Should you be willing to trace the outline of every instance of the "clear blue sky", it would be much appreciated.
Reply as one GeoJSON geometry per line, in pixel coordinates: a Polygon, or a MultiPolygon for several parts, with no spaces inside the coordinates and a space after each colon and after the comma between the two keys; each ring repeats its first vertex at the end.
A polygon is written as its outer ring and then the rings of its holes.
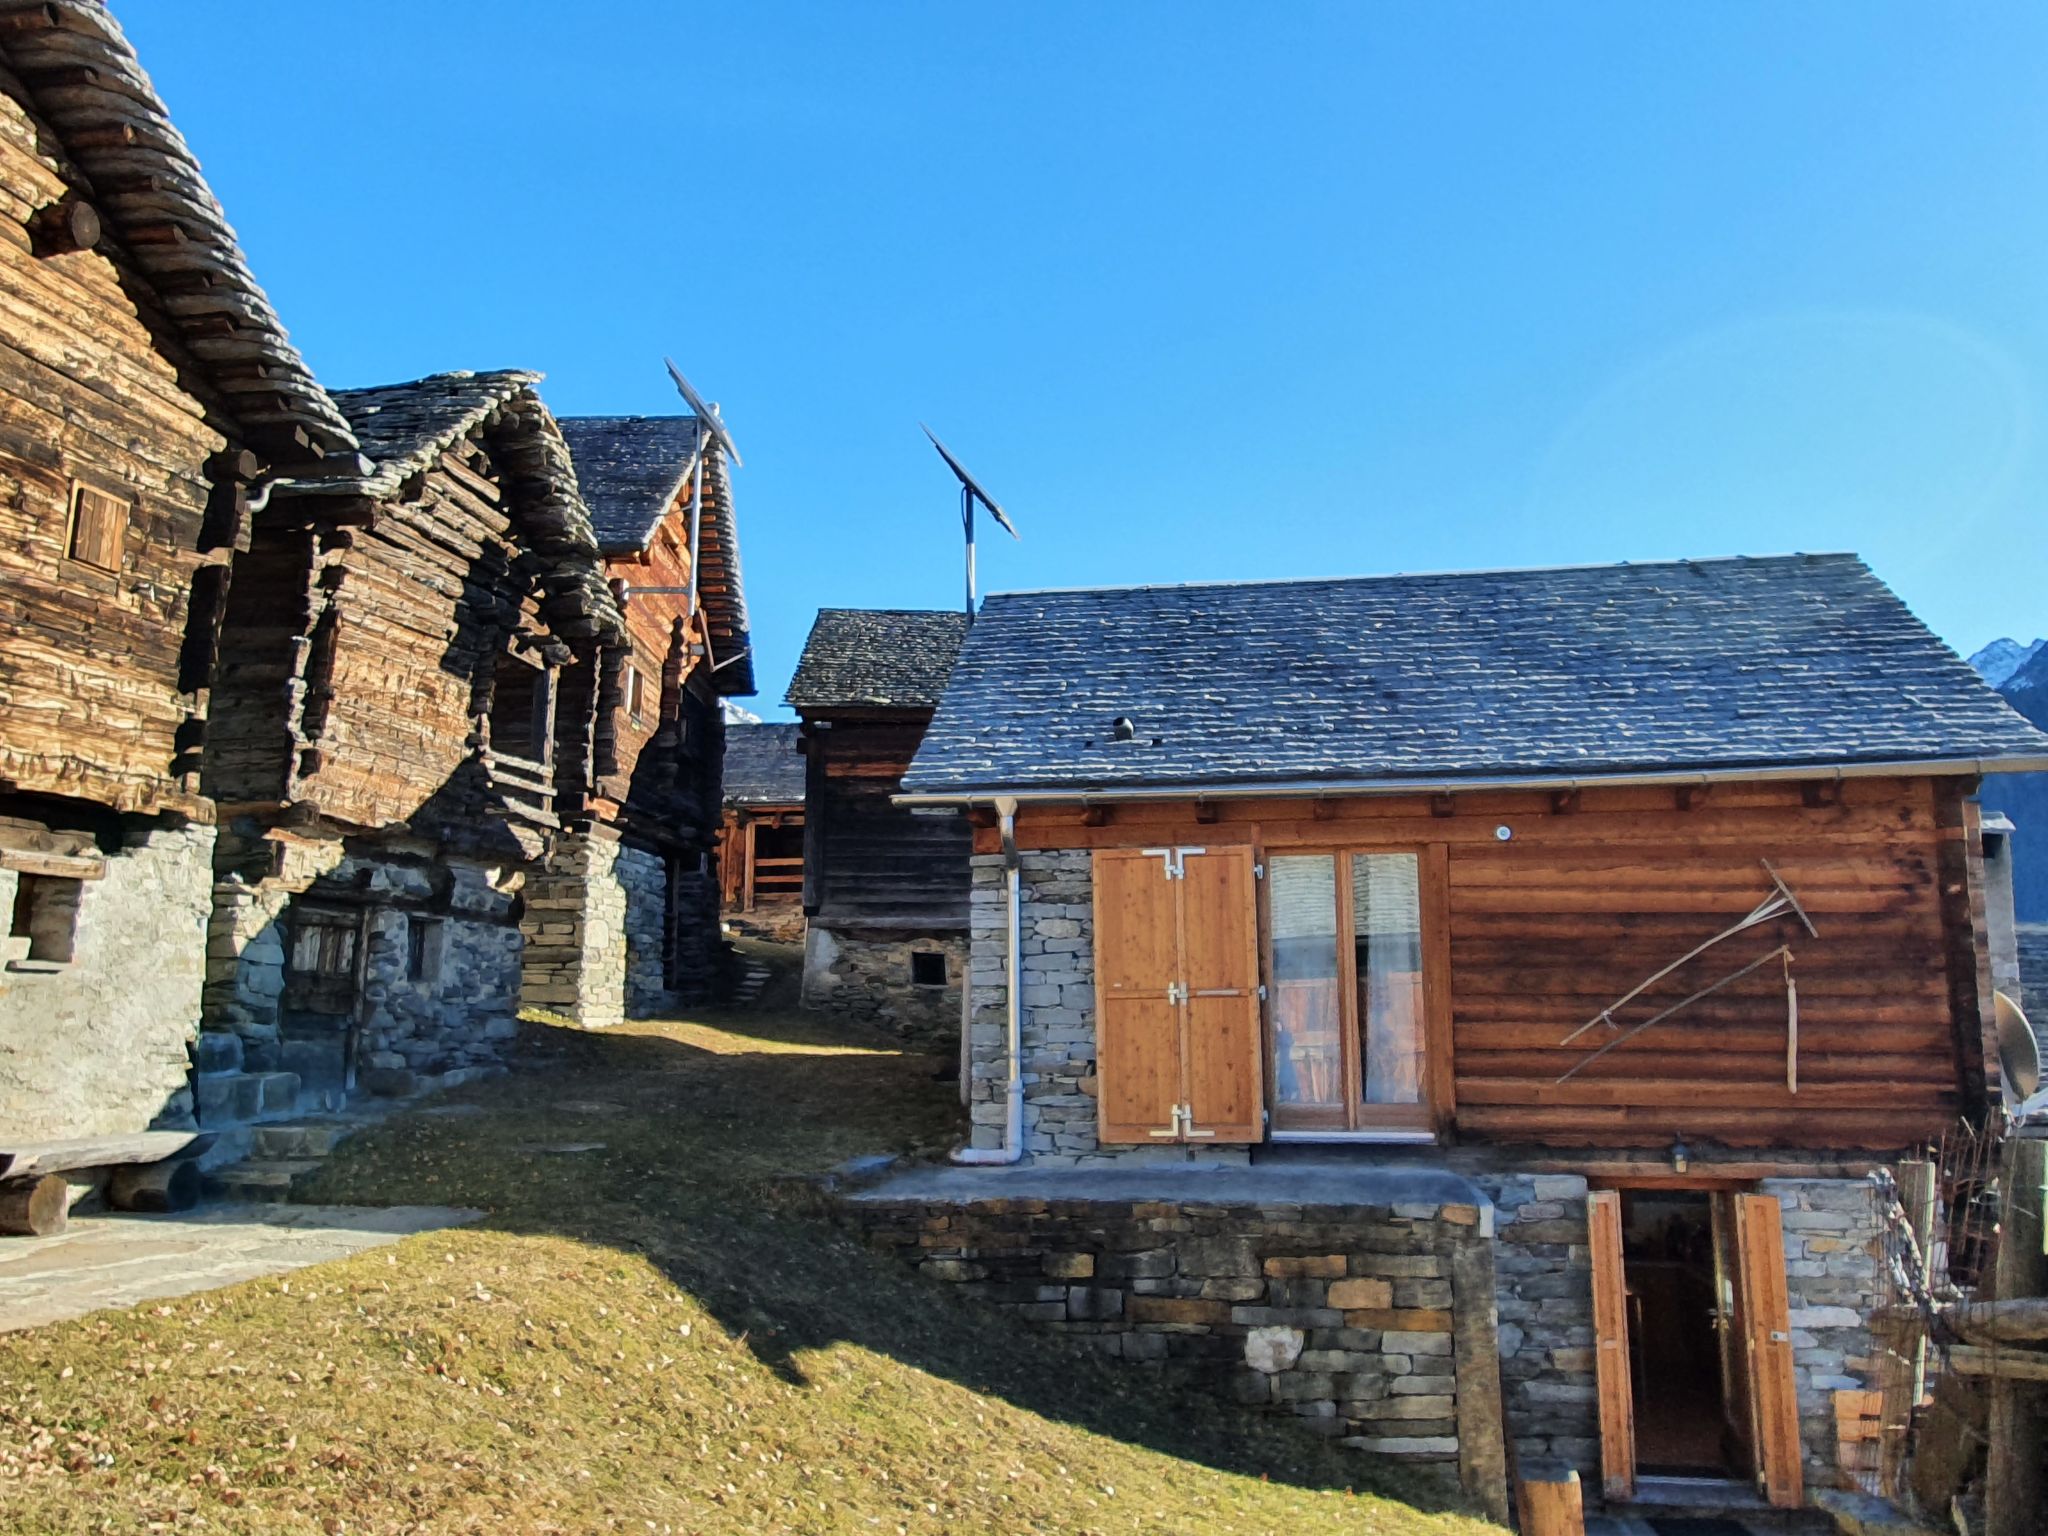
{"type": "Polygon", "coordinates": [[[773,714],[817,606],[952,606],[961,583],[953,483],[915,428],[928,419],[1011,509],[1025,542],[984,536],[984,589],[1855,549],[1959,649],[2048,630],[2048,5],[2028,4],[1061,4],[606,4],[114,0],[298,343],[326,382],[348,387],[458,367],[538,367],[558,414],[679,410],[659,361],[670,352],[723,409],[748,460],[735,483],[764,712],[773,714]]]}

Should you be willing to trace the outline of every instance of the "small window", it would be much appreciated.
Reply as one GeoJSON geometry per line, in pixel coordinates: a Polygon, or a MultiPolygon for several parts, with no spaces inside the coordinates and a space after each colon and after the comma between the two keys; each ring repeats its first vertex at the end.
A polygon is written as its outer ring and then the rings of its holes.
{"type": "Polygon", "coordinates": [[[502,655],[497,664],[489,719],[491,748],[500,755],[536,762],[546,762],[547,675],[544,670],[515,655],[502,655]]]}
{"type": "Polygon", "coordinates": [[[109,571],[118,571],[121,567],[129,516],[129,505],[127,501],[81,484],[73,484],[68,552],[70,558],[109,571]]]}
{"type": "Polygon", "coordinates": [[[84,883],[77,879],[23,874],[18,877],[10,931],[11,938],[27,941],[26,953],[21,958],[33,963],[57,965],[69,964],[74,957],[77,917],[84,883]]]}
{"type": "Polygon", "coordinates": [[[947,979],[946,957],[943,953],[931,952],[914,952],[911,956],[911,980],[914,985],[929,986],[945,986],[947,979]]]}
{"type": "Polygon", "coordinates": [[[645,717],[645,681],[643,675],[635,665],[629,662],[625,666],[624,689],[627,712],[634,723],[642,723],[645,717]]]}
{"type": "Polygon", "coordinates": [[[353,978],[357,932],[353,918],[302,912],[296,921],[291,966],[296,975],[311,978],[353,978]]]}
{"type": "Polygon", "coordinates": [[[418,983],[435,983],[440,977],[444,940],[444,923],[443,919],[409,916],[407,920],[407,975],[409,980],[418,983]]]}

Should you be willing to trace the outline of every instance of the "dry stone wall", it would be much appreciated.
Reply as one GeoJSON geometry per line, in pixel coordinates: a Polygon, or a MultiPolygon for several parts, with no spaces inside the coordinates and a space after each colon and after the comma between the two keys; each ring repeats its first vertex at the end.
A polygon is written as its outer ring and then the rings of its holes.
{"type": "MultiPolygon", "coordinates": [[[[43,971],[14,956],[0,974],[0,1124],[15,1138],[34,1140],[131,1132],[153,1125],[191,1124],[188,1044],[198,1033],[213,875],[214,827],[124,817],[121,847],[106,858],[104,878],[79,883],[70,962],[43,971]]],[[[0,871],[0,909],[12,913],[19,881],[13,871],[0,871]]]]}
{"type": "Polygon", "coordinates": [[[968,944],[960,935],[911,931],[830,929],[813,923],[807,930],[802,988],[802,1006],[879,1026],[915,1047],[937,1051],[958,1048],[962,981],[968,962],[968,944]],[[944,981],[925,982],[918,980],[918,955],[931,956],[943,969],[944,981]]]}
{"type": "Polygon", "coordinates": [[[839,1209],[872,1247],[910,1261],[927,1279],[1111,1357],[1167,1372],[1178,1381],[1275,1414],[1284,1414],[1360,1453],[1457,1468],[1466,1487],[1489,1497],[1502,1485],[1499,1379],[1492,1351],[1494,1324],[1490,1210],[1482,1204],[1432,1203],[1330,1207],[1017,1198],[952,1205],[856,1196],[839,1209]]]}
{"type": "Polygon", "coordinates": [[[588,835],[564,835],[540,870],[528,881],[522,926],[526,943],[521,1002],[567,1016],[588,1027],[604,1027],[624,1021],[628,959],[627,918],[629,895],[615,870],[622,847],[614,840],[588,835]]]}

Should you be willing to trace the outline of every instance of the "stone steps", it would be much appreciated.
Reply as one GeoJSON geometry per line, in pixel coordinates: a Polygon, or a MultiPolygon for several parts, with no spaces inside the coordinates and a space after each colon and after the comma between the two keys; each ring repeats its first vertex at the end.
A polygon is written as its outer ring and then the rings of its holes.
{"type": "Polygon", "coordinates": [[[201,1126],[211,1130],[233,1123],[251,1124],[262,1121],[288,1118],[302,1112],[300,1104],[300,1079],[296,1073],[282,1072],[235,1071],[202,1073],[196,1078],[197,1116],[201,1126]]]}
{"type": "Polygon", "coordinates": [[[320,1166],[320,1157],[244,1161],[208,1172],[204,1181],[207,1193],[216,1198],[242,1203],[282,1203],[290,1200],[292,1188],[296,1180],[320,1166]]]}

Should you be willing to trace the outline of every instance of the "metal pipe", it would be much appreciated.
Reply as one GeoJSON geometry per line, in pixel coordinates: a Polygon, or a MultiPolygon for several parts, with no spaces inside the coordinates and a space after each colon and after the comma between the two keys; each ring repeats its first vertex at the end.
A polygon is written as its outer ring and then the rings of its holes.
{"type": "Polygon", "coordinates": [[[1240,782],[1118,786],[1111,784],[1059,789],[995,788],[940,792],[904,792],[891,797],[896,805],[969,805],[1009,800],[1020,803],[1068,802],[1086,804],[1137,800],[1315,798],[1469,793],[1523,789],[1576,790],[1585,788],[1707,785],[1715,783],[1816,780],[1898,776],[1971,775],[2048,770],[2048,756],[1997,758],[1922,759],[1843,765],[1784,765],[1702,770],[1627,772],[1587,776],[1528,775],[1436,780],[1291,780],[1266,783],[1240,782]]]}
{"type": "MultiPolygon", "coordinates": [[[[1021,1061],[1021,932],[1020,859],[1015,836],[1016,800],[1001,796],[996,800],[1005,864],[1006,911],[1005,915],[1007,1062],[1005,1133],[1000,1148],[959,1148],[950,1157],[954,1163],[972,1165],[1008,1165],[1018,1163],[1024,1155],[1023,1088],[1021,1061]]],[[[962,987],[971,985],[971,970],[962,987]]]]}

